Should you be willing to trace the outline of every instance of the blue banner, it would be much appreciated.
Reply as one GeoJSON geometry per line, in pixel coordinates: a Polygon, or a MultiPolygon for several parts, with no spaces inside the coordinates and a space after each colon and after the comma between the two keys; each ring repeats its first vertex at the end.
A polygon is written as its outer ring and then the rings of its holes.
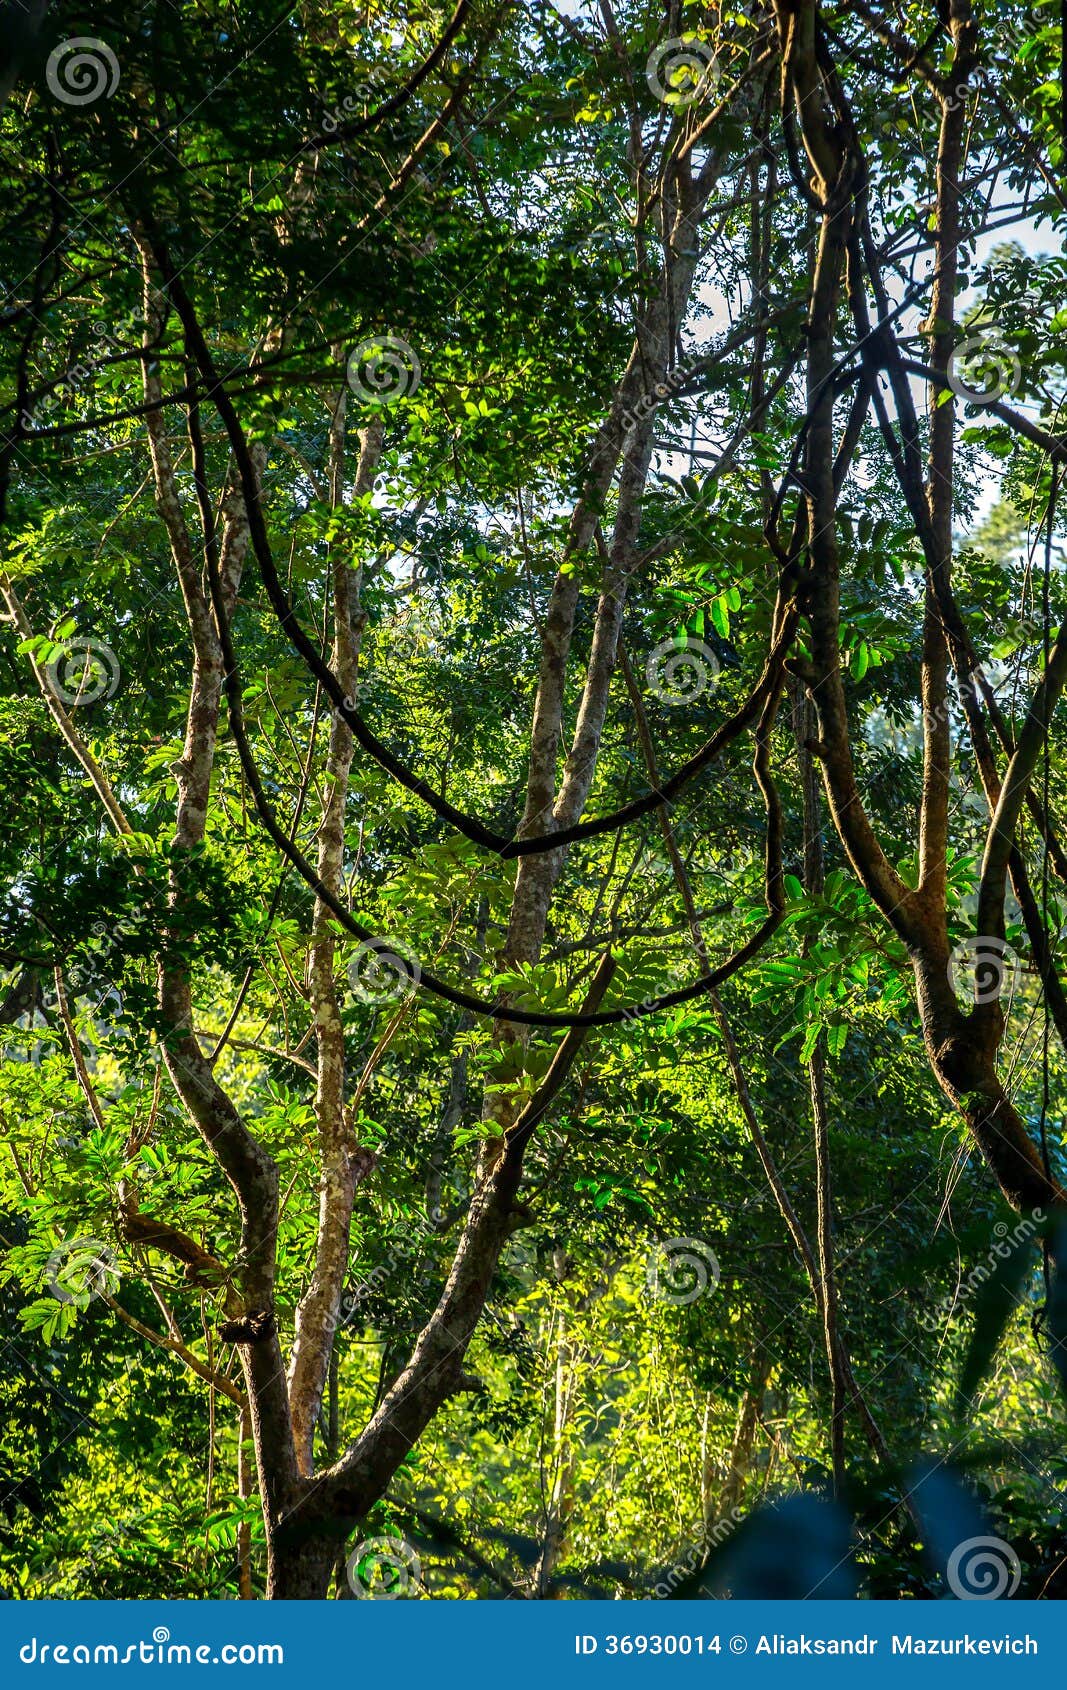
{"type": "Polygon", "coordinates": [[[1067,1620],[1060,1605],[1030,1602],[623,1602],[478,1603],[377,1600],[357,1603],[9,1603],[0,1607],[0,1684],[26,1686],[56,1682],[226,1680],[230,1673],[280,1687],[343,1673],[345,1682],[410,1685],[426,1679],[438,1690],[466,1690],[486,1676],[510,1690],[626,1685],[703,1686],[854,1684],[885,1685],[1005,1683],[1037,1685],[1062,1670],[1067,1620]]]}

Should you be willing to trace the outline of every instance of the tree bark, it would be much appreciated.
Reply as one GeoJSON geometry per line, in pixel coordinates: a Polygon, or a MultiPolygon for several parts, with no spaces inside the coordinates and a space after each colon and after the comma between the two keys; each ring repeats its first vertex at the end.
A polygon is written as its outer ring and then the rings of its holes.
{"type": "MultiPolygon", "coordinates": [[[[313,1441],[332,1355],[349,1255],[351,1218],[358,1181],[373,1167],[373,1157],[359,1147],[345,1109],[345,1043],[335,971],[336,942],[331,912],[320,897],[314,905],[307,981],[317,1049],[315,1110],[320,1158],[319,1215],[312,1279],[296,1311],[294,1342],[289,1371],[289,1394],[298,1464],[304,1476],[313,1471],[313,1441]]],[[[324,781],[324,805],[319,827],[317,872],[325,887],[339,899],[343,888],[345,851],[345,813],[354,743],[350,727],[336,710],[331,715],[324,781]]],[[[333,590],[333,667],[347,694],[355,696],[363,618],[359,603],[360,577],[350,567],[341,547],[335,547],[329,560],[333,590]]],[[[345,433],[345,390],[335,399],[330,428],[330,504],[335,511],[344,503],[345,433]]],[[[360,498],[372,488],[384,436],[380,421],[363,430],[353,496],[360,498]]]]}

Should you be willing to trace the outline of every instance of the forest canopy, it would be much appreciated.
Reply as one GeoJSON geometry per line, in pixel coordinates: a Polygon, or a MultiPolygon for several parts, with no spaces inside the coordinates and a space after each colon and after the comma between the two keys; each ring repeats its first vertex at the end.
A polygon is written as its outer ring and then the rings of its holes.
{"type": "Polygon", "coordinates": [[[1065,1103],[1067,870],[1064,763],[1067,192],[1059,8],[1047,0],[778,0],[737,8],[671,0],[133,3],[121,8],[10,4],[3,15],[0,669],[0,1585],[13,1597],[1038,1596],[1067,1594],[1065,1103]]]}

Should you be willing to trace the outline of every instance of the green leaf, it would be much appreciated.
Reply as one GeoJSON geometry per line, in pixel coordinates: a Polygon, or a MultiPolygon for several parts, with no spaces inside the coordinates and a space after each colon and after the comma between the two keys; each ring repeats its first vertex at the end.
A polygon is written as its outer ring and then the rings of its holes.
{"type": "Polygon", "coordinates": [[[971,1400],[992,1362],[1008,1323],[1019,1302],[1019,1293],[1028,1269],[1034,1261],[1034,1239],[1032,1234],[1012,1243],[1007,1243],[1007,1222],[999,1222],[1003,1234],[992,1242],[986,1259],[977,1263],[971,1274],[981,1276],[975,1302],[974,1325],[961,1371],[955,1401],[956,1413],[962,1416],[970,1410],[971,1400]]]}
{"type": "Polygon", "coordinates": [[[820,1020],[810,1024],[807,1029],[800,1052],[800,1062],[805,1063],[809,1062],[813,1055],[820,1035],[823,1030],[823,1024],[820,1020]]]}

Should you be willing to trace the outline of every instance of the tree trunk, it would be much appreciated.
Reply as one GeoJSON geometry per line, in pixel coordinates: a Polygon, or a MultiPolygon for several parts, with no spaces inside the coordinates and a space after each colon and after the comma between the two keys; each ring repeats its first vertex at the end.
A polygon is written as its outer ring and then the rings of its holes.
{"type": "Polygon", "coordinates": [[[269,1573],[266,1597],[272,1600],[325,1600],[328,1596],[330,1580],[338,1557],[338,1542],[335,1534],[310,1536],[302,1541],[285,1542],[285,1533],[274,1534],[274,1542],[268,1531],[269,1573]]]}
{"type": "Polygon", "coordinates": [[[717,1500],[712,1501],[710,1475],[705,1474],[706,1499],[705,1504],[705,1524],[709,1532],[722,1524],[731,1522],[742,1501],[751,1464],[755,1435],[766,1390],[772,1369],[770,1353],[761,1342],[754,1351],[748,1381],[740,1403],[727,1468],[717,1500]]]}

